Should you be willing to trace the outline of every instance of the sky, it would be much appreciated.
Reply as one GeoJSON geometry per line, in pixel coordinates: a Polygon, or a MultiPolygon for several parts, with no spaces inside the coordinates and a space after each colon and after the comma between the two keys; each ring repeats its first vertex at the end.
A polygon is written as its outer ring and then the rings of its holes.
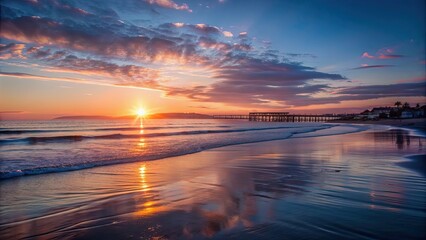
{"type": "Polygon", "coordinates": [[[255,111],[288,111],[292,113],[351,113],[378,106],[392,106],[396,101],[426,104],[425,25],[425,2],[421,0],[388,1],[314,0],[266,0],[262,1],[240,0],[120,0],[1,0],[0,58],[0,114],[2,119],[45,119],[66,115],[100,115],[119,116],[132,114],[136,108],[143,107],[149,112],[193,112],[209,114],[239,114],[255,111]]]}

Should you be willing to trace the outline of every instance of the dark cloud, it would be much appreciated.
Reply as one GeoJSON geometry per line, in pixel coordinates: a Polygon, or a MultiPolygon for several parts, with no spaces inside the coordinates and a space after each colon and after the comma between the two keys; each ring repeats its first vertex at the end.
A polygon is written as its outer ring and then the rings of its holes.
{"type": "Polygon", "coordinates": [[[46,50],[42,50],[41,48],[43,47],[29,47],[31,48],[27,49],[26,53],[32,55],[32,57],[37,58],[37,59],[44,58],[50,55],[50,49],[46,50]]]}
{"type": "Polygon", "coordinates": [[[358,86],[342,88],[336,88],[333,93],[327,97],[317,98],[307,97],[309,98],[290,99],[288,103],[299,106],[317,104],[339,103],[343,101],[363,100],[367,100],[390,97],[426,97],[426,81],[422,82],[402,83],[384,85],[372,85],[358,86]]]}
{"type": "Polygon", "coordinates": [[[216,73],[215,77],[234,82],[259,85],[258,84],[279,86],[300,85],[304,83],[308,80],[317,79],[340,80],[347,79],[339,74],[329,74],[316,71],[311,67],[304,66],[298,63],[288,62],[283,62],[246,57],[247,56],[242,57],[234,56],[227,60],[216,73]]]}
{"type": "Polygon", "coordinates": [[[307,57],[312,58],[316,58],[318,57],[312,54],[304,53],[301,54],[297,53],[286,53],[287,56],[294,58],[300,58],[307,57]]]}
{"type": "Polygon", "coordinates": [[[217,70],[215,77],[223,80],[215,83],[209,86],[201,86],[189,89],[177,89],[167,92],[171,95],[182,95],[200,102],[220,102],[232,105],[247,107],[276,107],[303,106],[321,104],[339,103],[343,101],[376,99],[386,97],[425,96],[426,82],[405,83],[385,85],[376,85],[334,88],[327,84],[313,84],[311,80],[315,79],[338,80],[344,80],[345,78],[338,74],[329,74],[316,71],[312,68],[292,63],[286,63],[274,61],[264,61],[257,59],[243,58],[236,61],[237,65],[223,66],[217,70]],[[321,93],[323,97],[313,97],[321,93]]]}
{"type": "Polygon", "coordinates": [[[392,67],[395,65],[367,65],[363,66],[354,68],[351,69],[354,70],[366,69],[375,68],[383,68],[392,67]]]}
{"type": "Polygon", "coordinates": [[[374,85],[360,86],[348,88],[341,89],[336,93],[338,94],[361,96],[361,98],[366,99],[383,97],[406,96],[426,96],[426,78],[424,82],[403,83],[394,84],[386,85],[374,85]]]}
{"type": "Polygon", "coordinates": [[[8,44],[0,44],[0,59],[4,59],[2,60],[13,58],[20,58],[22,59],[26,57],[23,55],[23,51],[25,48],[25,44],[10,43],[8,44]]]}
{"type": "Polygon", "coordinates": [[[382,54],[378,56],[378,59],[390,59],[401,58],[405,57],[404,55],[392,54],[382,54]]]}
{"type": "Polygon", "coordinates": [[[314,68],[304,66],[297,63],[275,61],[264,59],[252,58],[245,56],[230,56],[217,68],[213,77],[219,79],[219,81],[209,86],[200,86],[189,89],[172,89],[168,91],[168,95],[176,95],[185,96],[194,100],[206,102],[222,102],[234,105],[266,104],[275,103],[284,105],[288,99],[297,98],[307,98],[307,96],[324,91],[330,87],[325,84],[308,84],[312,79],[342,80],[347,79],[339,74],[329,74],[316,71],[314,68]]]}

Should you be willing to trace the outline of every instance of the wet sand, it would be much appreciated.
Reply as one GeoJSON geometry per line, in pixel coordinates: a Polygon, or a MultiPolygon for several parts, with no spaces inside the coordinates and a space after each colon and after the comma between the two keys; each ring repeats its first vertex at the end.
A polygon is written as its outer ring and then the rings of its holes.
{"type": "Polygon", "coordinates": [[[426,118],[416,118],[412,119],[391,119],[369,120],[338,120],[328,121],[331,123],[337,123],[358,124],[365,124],[380,125],[384,125],[396,127],[407,128],[418,130],[422,132],[422,133],[426,133],[426,118]]]}
{"type": "Polygon", "coordinates": [[[421,174],[425,177],[426,177],[426,155],[415,155],[413,156],[407,157],[408,161],[404,161],[399,163],[400,166],[405,167],[413,171],[415,171],[421,174]]]}
{"type": "Polygon", "coordinates": [[[426,177],[413,166],[401,166],[401,162],[410,162],[404,156],[425,155],[426,138],[411,136],[409,131],[400,129],[386,130],[375,129],[371,131],[333,136],[292,139],[224,147],[193,154],[154,161],[116,165],[70,172],[31,176],[1,181],[0,239],[21,239],[29,237],[36,239],[201,239],[207,238],[220,239],[424,239],[426,235],[426,177]]]}

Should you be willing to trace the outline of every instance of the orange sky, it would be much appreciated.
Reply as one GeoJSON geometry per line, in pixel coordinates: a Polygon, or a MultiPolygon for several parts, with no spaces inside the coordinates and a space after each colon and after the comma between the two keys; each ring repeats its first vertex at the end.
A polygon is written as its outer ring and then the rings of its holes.
{"type": "Polygon", "coordinates": [[[134,114],[134,108],[143,107],[150,113],[169,112],[191,112],[209,114],[244,114],[254,111],[284,111],[294,113],[355,113],[377,106],[392,106],[396,101],[426,104],[425,33],[425,4],[421,2],[403,2],[393,1],[386,4],[374,1],[369,3],[313,2],[306,4],[296,1],[244,1],[245,7],[241,8],[242,1],[212,1],[208,4],[178,3],[171,1],[100,1],[106,4],[96,4],[78,0],[70,2],[41,1],[3,1],[0,33],[0,119],[47,119],[67,115],[93,115],[120,116],[134,114]],[[332,15],[322,9],[332,9],[332,15]]]}

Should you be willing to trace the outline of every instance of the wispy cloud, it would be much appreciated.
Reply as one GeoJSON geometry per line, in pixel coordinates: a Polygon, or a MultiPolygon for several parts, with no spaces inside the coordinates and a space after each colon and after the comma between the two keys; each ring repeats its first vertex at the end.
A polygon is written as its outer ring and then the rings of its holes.
{"type": "Polygon", "coordinates": [[[375,57],[371,55],[367,52],[364,52],[362,55],[363,59],[364,58],[374,59],[375,57]]]}
{"type": "Polygon", "coordinates": [[[192,11],[186,3],[179,5],[173,1],[171,0],[146,0],[148,3],[157,5],[162,7],[174,9],[178,10],[182,10],[190,12],[192,12],[192,11]]]}
{"type": "Polygon", "coordinates": [[[371,65],[363,64],[362,66],[354,68],[351,69],[353,70],[368,69],[377,68],[383,68],[392,67],[395,65],[371,65]]]}
{"type": "Polygon", "coordinates": [[[375,59],[385,60],[390,59],[394,59],[406,57],[403,55],[398,54],[394,54],[394,53],[395,50],[390,48],[383,48],[379,50],[378,50],[376,54],[372,55],[367,52],[364,52],[361,56],[362,58],[375,59]]]}
{"type": "Polygon", "coordinates": [[[0,59],[7,60],[5,59],[15,58],[19,58],[23,59],[26,57],[23,55],[23,51],[25,48],[25,44],[11,43],[9,44],[0,44],[0,59]]]}
{"type": "Polygon", "coordinates": [[[10,77],[24,79],[32,79],[46,81],[50,80],[57,81],[64,81],[81,83],[86,81],[77,78],[61,77],[54,77],[44,76],[32,74],[16,72],[0,72],[0,76],[6,77],[10,77]]]}
{"type": "Polygon", "coordinates": [[[404,57],[404,55],[392,54],[381,54],[376,58],[381,59],[391,59],[400,58],[404,57]]]}
{"type": "Polygon", "coordinates": [[[24,111],[0,111],[0,114],[19,114],[24,113],[24,111]]]}

